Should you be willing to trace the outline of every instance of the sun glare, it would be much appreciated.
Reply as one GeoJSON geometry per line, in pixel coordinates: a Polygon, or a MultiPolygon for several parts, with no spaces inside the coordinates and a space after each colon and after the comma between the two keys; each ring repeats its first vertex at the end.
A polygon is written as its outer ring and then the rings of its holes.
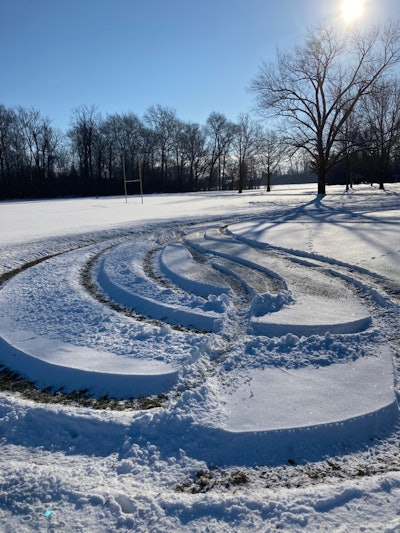
{"type": "Polygon", "coordinates": [[[363,0],[342,0],[342,13],[343,17],[346,22],[351,22],[357,19],[362,16],[363,10],[363,0]]]}

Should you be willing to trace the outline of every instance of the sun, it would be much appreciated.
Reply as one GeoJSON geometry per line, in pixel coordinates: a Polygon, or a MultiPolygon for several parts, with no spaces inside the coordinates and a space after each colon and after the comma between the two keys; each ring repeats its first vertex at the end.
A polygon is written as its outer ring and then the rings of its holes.
{"type": "Polygon", "coordinates": [[[351,22],[361,17],[363,10],[363,0],[342,0],[342,16],[346,22],[351,22]]]}

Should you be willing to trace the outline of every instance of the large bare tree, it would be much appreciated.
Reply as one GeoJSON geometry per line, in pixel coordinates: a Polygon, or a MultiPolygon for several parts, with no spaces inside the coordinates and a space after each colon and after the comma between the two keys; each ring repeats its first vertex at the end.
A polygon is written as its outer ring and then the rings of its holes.
{"type": "Polygon", "coordinates": [[[289,53],[277,52],[276,62],[263,63],[258,74],[252,82],[251,87],[256,96],[258,108],[261,114],[281,118],[286,141],[295,150],[301,150],[308,153],[318,178],[318,194],[325,194],[327,173],[345,154],[337,142],[345,124],[353,112],[357,104],[388,71],[400,61],[400,28],[398,24],[392,23],[382,27],[377,26],[371,30],[344,35],[330,28],[310,30],[304,44],[296,47],[289,53]]]}

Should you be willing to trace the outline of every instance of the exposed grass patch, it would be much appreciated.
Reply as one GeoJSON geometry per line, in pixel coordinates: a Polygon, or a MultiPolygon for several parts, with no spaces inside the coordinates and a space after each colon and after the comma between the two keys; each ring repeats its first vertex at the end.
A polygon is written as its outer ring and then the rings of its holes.
{"type": "Polygon", "coordinates": [[[37,388],[34,383],[24,378],[16,372],[10,370],[2,365],[0,365],[0,391],[19,394],[23,398],[46,404],[58,404],[91,408],[92,409],[121,410],[146,410],[162,406],[168,397],[162,393],[156,396],[133,398],[124,400],[120,400],[106,396],[98,398],[91,396],[88,390],[83,390],[70,392],[66,392],[61,389],[55,390],[51,387],[41,388],[37,388]]]}
{"type": "Polygon", "coordinates": [[[0,286],[8,281],[20,273],[45,261],[48,259],[58,256],[66,252],[58,252],[44,256],[23,264],[22,266],[4,273],[0,277],[0,286]]]}
{"type": "Polygon", "coordinates": [[[227,489],[242,486],[248,484],[250,480],[247,474],[240,470],[224,471],[222,470],[217,469],[213,470],[202,470],[197,472],[193,478],[187,480],[182,483],[177,485],[175,489],[178,492],[182,492],[194,494],[207,492],[214,488],[225,488],[227,489]]]}

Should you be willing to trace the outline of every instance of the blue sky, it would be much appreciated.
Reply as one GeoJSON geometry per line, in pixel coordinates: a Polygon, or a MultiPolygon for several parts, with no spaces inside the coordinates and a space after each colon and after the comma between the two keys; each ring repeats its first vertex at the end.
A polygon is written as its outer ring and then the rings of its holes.
{"type": "MultiPolygon", "coordinates": [[[[339,14],[341,0],[0,0],[0,104],[13,107],[19,105],[37,109],[53,120],[53,125],[64,129],[68,127],[72,108],[82,105],[96,105],[103,114],[118,112],[133,111],[141,117],[150,105],[157,104],[174,108],[181,119],[203,124],[212,111],[221,112],[234,121],[240,113],[253,110],[254,100],[247,88],[263,59],[273,59],[277,45],[283,50],[301,42],[307,29],[326,22],[342,24],[339,14]]],[[[400,16],[399,0],[365,0],[364,21],[391,18],[400,16]]]]}

